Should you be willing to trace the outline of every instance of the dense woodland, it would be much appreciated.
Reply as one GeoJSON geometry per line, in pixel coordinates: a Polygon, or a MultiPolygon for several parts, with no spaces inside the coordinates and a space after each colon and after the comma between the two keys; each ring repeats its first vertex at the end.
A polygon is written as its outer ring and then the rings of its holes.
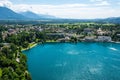
{"type": "MultiPolygon", "coordinates": [[[[83,38],[87,36],[98,36],[97,32],[96,34],[96,29],[97,31],[100,27],[103,31],[110,31],[110,33],[109,34],[105,34],[103,35],[112,37],[112,40],[115,41],[120,41],[120,35],[116,35],[119,34],[120,34],[120,25],[118,24],[107,24],[89,23],[76,23],[72,24],[68,23],[63,23],[65,24],[48,24],[30,25],[0,25],[0,80],[31,80],[31,77],[28,71],[27,70],[27,63],[26,65],[27,60],[26,56],[21,52],[22,48],[28,48],[31,42],[32,43],[42,43],[53,40],[55,41],[60,38],[60,36],[56,36],[52,37],[53,36],[49,36],[46,34],[53,33],[64,33],[80,35],[80,36],[82,35],[83,36],[79,38],[83,38]],[[88,34],[84,33],[84,29],[87,28],[89,28],[93,30],[91,34],[88,34]],[[11,30],[12,28],[12,32],[11,30]]],[[[76,36],[72,36],[71,38],[70,36],[70,41],[76,42],[77,41],[81,41],[76,36]]]]}
{"type": "Polygon", "coordinates": [[[27,70],[27,66],[26,63],[27,59],[25,55],[21,53],[20,49],[15,45],[13,44],[12,43],[9,47],[7,46],[2,47],[2,44],[1,46],[2,48],[0,52],[0,80],[31,80],[31,77],[27,70]],[[20,60],[20,62],[17,62],[16,59],[17,58],[21,59],[20,60]]]}

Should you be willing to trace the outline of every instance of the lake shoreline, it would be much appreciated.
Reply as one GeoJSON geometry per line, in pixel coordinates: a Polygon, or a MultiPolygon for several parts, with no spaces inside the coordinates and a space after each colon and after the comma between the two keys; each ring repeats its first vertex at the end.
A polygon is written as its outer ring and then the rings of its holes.
{"type": "Polygon", "coordinates": [[[31,43],[29,44],[33,44],[27,48],[22,48],[21,52],[22,51],[25,51],[31,49],[35,47],[39,44],[54,43],[77,43],[81,42],[94,43],[116,43],[116,44],[120,43],[120,42],[110,41],[112,42],[93,42],[95,41],[91,42],[84,41],[72,42],[68,41],[70,42],[63,42],[53,41],[55,42],[51,41],[52,42],[48,41],[50,42],[38,43],[31,43]]]}
{"type": "Polygon", "coordinates": [[[21,52],[22,51],[28,50],[38,45],[38,43],[34,43],[34,44],[30,46],[27,48],[22,48],[21,52]]]}

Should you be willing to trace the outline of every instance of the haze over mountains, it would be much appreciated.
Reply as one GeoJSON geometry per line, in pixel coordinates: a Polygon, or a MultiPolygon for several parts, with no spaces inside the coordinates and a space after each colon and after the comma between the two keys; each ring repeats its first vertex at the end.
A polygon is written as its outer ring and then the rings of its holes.
{"type": "Polygon", "coordinates": [[[18,13],[20,14],[31,19],[51,19],[56,17],[49,15],[37,14],[30,11],[25,11],[27,12],[22,12],[18,13]]]}
{"type": "Polygon", "coordinates": [[[28,17],[22,16],[22,15],[15,12],[10,9],[9,9],[5,7],[0,7],[0,20],[4,20],[13,19],[26,19],[28,17]]]}
{"type": "Polygon", "coordinates": [[[0,20],[45,20],[49,19],[53,20],[54,19],[61,22],[62,20],[62,22],[66,21],[64,22],[69,22],[70,20],[70,22],[74,21],[75,23],[75,21],[80,22],[78,21],[83,22],[81,21],[86,22],[88,22],[86,21],[91,22],[103,22],[116,23],[120,23],[120,17],[113,17],[102,19],[64,19],[53,17],[55,16],[41,14],[37,14],[30,11],[23,12],[17,13],[10,9],[5,7],[0,7],[0,20]]]}
{"type": "Polygon", "coordinates": [[[31,20],[42,19],[51,19],[56,18],[56,17],[48,15],[38,14],[28,11],[24,12],[17,13],[10,9],[5,7],[0,7],[0,20],[29,20],[27,19],[31,20]]]}

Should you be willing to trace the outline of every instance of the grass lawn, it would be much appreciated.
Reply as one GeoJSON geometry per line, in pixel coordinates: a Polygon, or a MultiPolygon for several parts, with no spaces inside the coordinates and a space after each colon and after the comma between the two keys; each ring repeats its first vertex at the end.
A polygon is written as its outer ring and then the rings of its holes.
{"type": "Polygon", "coordinates": [[[30,49],[36,46],[38,44],[34,42],[33,43],[29,43],[29,44],[28,48],[22,48],[22,51],[30,49]]]}

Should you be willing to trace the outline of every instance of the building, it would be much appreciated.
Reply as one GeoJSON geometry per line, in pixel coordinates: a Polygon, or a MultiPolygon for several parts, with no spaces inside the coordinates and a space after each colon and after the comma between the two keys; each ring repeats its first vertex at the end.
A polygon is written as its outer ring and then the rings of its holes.
{"type": "Polygon", "coordinates": [[[90,28],[85,28],[84,31],[84,33],[91,34],[93,30],[90,28]]]}
{"type": "Polygon", "coordinates": [[[8,33],[9,35],[14,34],[17,32],[13,29],[8,29],[8,33]]]}
{"type": "Polygon", "coordinates": [[[110,36],[98,36],[97,41],[104,42],[111,42],[112,40],[110,36]]]}
{"type": "Polygon", "coordinates": [[[120,34],[116,34],[118,38],[119,36],[120,38],[120,34]]]}
{"type": "Polygon", "coordinates": [[[48,33],[46,34],[48,37],[55,38],[65,38],[65,34],[63,33],[48,33]]]}
{"type": "Polygon", "coordinates": [[[101,30],[103,29],[99,28],[97,31],[98,36],[99,35],[103,35],[105,32],[101,30]]]}
{"type": "Polygon", "coordinates": [[[88,42],[92,42],[95,41],[95,36],[86,36],[84,39],[84,41],[88,42]]]}

